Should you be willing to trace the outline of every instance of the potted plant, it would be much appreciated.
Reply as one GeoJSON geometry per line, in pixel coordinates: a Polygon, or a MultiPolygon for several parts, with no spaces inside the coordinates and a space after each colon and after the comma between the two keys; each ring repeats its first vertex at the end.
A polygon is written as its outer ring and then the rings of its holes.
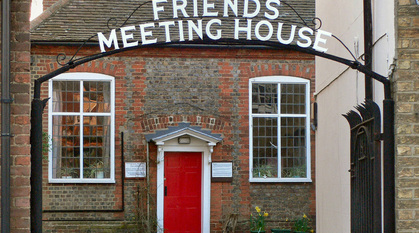
{"type": "Polygon", "coordinates": [[[89,166],[90,170],[90,175],[89,173],[88,177],[93,178],[103,179],[104,177],[104,165],[103,161],[100,160],[95,163],[94,163],[89,166]]]}
{"type": "Polygon", "coordinates": [[[299,218],[295,221],[294,227],[294,231],[295,233],[299,233],[314,232],[309,225],[310,219],[306,216],[308,215],[304,214],[303,217],[299,218]]]}
{"type": "Polygon", "coordinates": [[[61,173],[61,178],[65,179],[69,179],[73,178],[73,175],[75,175],[75,168],[67,166],[63,167],[62,167],[60,171],[61,172],[60,175],[61,173]]]}
{"type": "Polygon", "coordinates": [[[261,213],[261,209],[257,206],[255,208],[256,212],[257,212],[255,216],[252,215],[254,214],[251,214],[250,219],[250,232],[253,233],[265,233],[265,227],[266,225],[265,218],[268,217],[268,213],[267,212],[261,213]]]}
{"type": "MultiPolygon", "coordinates": [[[[275,233],[291,233],[291,229],[290,229],[274,228],[270,230],[272,231],[270,232],[275,233]]],[[[286,218],[286,222],[288,222],[288,218],[286,218]]]]}
{"type": "Polygon", "coordinates": [[[271,229],[271,232],[274,233],[291,233],[291,230],[289,229],[283,229],[278,228],[274,229],[271,229]]]}
{"type": "Polygon", "coordinates": [[[253,177],[258,177],[262,178],[275,177],[277,176],[277,172],[275,167],[268,165],[261,165],[259,166],[254,168],[253,171],[253,177]]]}

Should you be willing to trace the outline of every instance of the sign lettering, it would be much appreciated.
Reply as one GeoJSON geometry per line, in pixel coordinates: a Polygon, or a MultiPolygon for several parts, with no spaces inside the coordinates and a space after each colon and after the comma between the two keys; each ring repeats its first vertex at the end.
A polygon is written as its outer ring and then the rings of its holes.
{"type": "Polygon", "coordinates": [[[242,10],[243,16],[238,18],[239,7],[238,0],[224,0],[223,7],[223,18],[211,18],[212,17],[218,17],[219,12],[214,3],[209,0],[202,0],[202,15],[199,15],[198,6],[198,0],[173,0],[169,2],[166,0],[153,0],[152,4],[154,20],[157,21],[122,27],[118,37],[116,29],[111,30],[107,37],[101,32],[97,33],[101,52],[106,52],[106,48],[120,49],[118,43],[122,41],[123,48],[136,47],[141,41],[141,45],[145,45],[154,44],[160,42],[171,43],[173,35],[178,37],[179,42],[184,42],[186,37],[191,42],[196,35],[202,40],[205,33],[208,38],[215,41],[223,38],[223,30],[233,30],[227,34],[233,34],[236,40],[243,39],[252,40],[252,37],[262,41],[276,41],[282,44],[288,45],[294,42],[301,48],[307,48],[311,47],[316,50],[322,52],[326,52],[327,48],[325,47],[328,38],[332,36],[332,33],[321,30],[315,31],[308,27],[301,27],[299,28],[295,25],[290,25],[289,33],[284,33],[284,25],[281,21],[273,23],[268,20],[274,20],[278,18],[280,14],[278,7],[280,6],[280,0],[267,0],[263,8],[259,0],[244,0],[244,6],[242,10]],[[159,14],[164,13],[170,5],[174,11],[170,13],[173,20],[160,22],[159,14]],[[232,29],[222,28],[224,18],[229,18],[230,14],[234,15],[234,25],[232,29]],[[153,31],[158,29],[162,30],[164,35],[164,39],[153,36],[153,31]],[[261,11],[267,20],[258,20],[254,19],[261,11]],[[192,6],[193,18],[188,15],[187,8],[192,6]],[[139,30],[139,41],[133,33],[139,30]],[[210,18],[209,20],[204,22],[202,18],[210,18]],[[183,30],[185,25],[188,30],[183,30]]]}

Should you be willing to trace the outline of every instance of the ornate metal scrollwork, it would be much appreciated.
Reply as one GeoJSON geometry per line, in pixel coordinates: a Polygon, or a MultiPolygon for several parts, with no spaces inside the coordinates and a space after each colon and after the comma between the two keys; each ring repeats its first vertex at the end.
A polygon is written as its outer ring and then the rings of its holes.
{"type": "Polygon", "coordinates": [[[68,63],[64,62],[67,58],[66,54],[62,53],[59,53],[56,57],[56,61],[59,65],[63,66],[67,64],[68,63]]]}

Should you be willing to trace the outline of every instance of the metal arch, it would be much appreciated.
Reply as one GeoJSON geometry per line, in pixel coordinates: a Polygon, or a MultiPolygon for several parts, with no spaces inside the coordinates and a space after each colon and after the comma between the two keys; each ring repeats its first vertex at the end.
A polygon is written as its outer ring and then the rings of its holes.
{"type": "Polygon", "coordinates": [[[384,84],[385,88],[385,93],[386,99],[391,99],[390,84],[390,80],[383,76],[368,69],[357,60],[351,60],[326,53],[317,51],[311,48],[302,48],[296,45],[285,45],[278,42],[268,41],[247,40],[241,39],[237,40],[233,39],[220,39],[216,41],[208,39],[198,40],[190,42],[184,42],[176,41],[168,43],[164,42],[148,45],[140,45],[135,47],[125,48],[99,53],[76,59],[73,59],[74,57],[62,67],[36,80],[35,81],[35,85],[34,98],[40,98],[40,90],[37,90],[36,83],[40,84],[56,76],[80,65],[100,58],[109,56],[131,50],[140,48],[159,47],[167,47],[169,46],[187,44],[200,45],[204,44],[229,46],[234,45],[261,45],[273,49],[288,49],[314,55],[346,65],[363,73],[384,84]]]}
{"type": "MultiPolygon", "coordinates": [[[[389,197],[384,200],[389,200],[385,205],[390,206],[389,213],[384,212],[384,223],[394,221],[391,217],[394,216],[394,119],[394,102],[391,98],[390,80],[384,77],[358,62],[352,53],[343,42],[333,35],[346,49],[351,55],[354,60],[351,60],[322,52],[309,48],[302,48],[295,45],[285,45],[278,42],[266,41],[259,41],[226,39],[222,39],[215,41],[207,39],[190,42],[180,42],[160,43],[149,45],[126,48],[95,54],[80,58],[75,59],[79,51],[93,38],[98,35],[93,35],[82,44],[68,62],[64,63],[65,55],[57,55],[57,61],[62,67],[35,80],[34,83],[34,97],[32,102],[31,117],[31,161],[35,161],[31,167],[38,167],[36,173],[32,171],[31,180],[40,184],[41,189],[31,193],[31,199],[39,203],[35,204],[41,209],[36,209],[38,214],[31,213],[31,228],[34,221],[37,229],[33,232],[42,232],[42,149],[42,114],[45,102],[40,99],[41,87],[42,83],[85,63],[98,59],[131,50],[142,48],[177,46],[182,44],[186,44],[203,45],[201,44],[223,45],[227,47],[233,45],[261,45],[273,49],[288,49],[325,58],[348,66],[359,71],[376,80],[383,83],[385,95],[384,106],[384,156],[388,161],[384,160],[384,168],[393,169],[388,172],[389,176],[384,181],[391,184],[384,188],[384,194],[389,197]]],[[[123,25],[130,19],[135,12],[145,4],[151,2],[149,1],[138,6],[124,22],[123,25]]],[[[314,32],[321,28],[322,22],[318,17],[313,20],[314,25],[317,19],[319,26],[313,29],[314,32]]],[[[306,22],[302,20],[303,25],[307,26],[306,22]]],[[[302,19],[300,15],[294,10],[295,13],[302,19]]]]}

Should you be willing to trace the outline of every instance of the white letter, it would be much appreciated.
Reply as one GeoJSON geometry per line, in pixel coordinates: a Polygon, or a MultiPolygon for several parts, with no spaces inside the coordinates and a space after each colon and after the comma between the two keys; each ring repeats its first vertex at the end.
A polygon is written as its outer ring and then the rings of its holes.
{"type": "Polygon", "coordinates": [[[303,43],[299,41],[297,41],[297,45],[303,48],[306,48],[310,46],[312,42],[310,37],[307,36],[302,33],[307,32],[311,34],[312,36],[313,34],[313,30],[307,27],[304,27],[299,30],[299,37],[307,42],[305,43],[303,43]]]}
{"type": "Polygon", "coordinates": [[[156,38],[151,40],[146,39],[146,36],[152,36],[152,31],[145,31],[145,28],[152,27],[154,28],[155,27],[154,23],[147,23],[145,24],[141,24],[139,25],[140,27],[142,42],[143,45],[156,43],[157,41],[157,39],[156,38]]]}
{"type": "Polygon", "coordinates": [[[326,39],[321,38],[322,35],[325,35],[331,37],[332,35],[332,33],[324,31],[319,29],[317,32],[315,42],[313,46],[313,50],[314,49],[321,52],[325,52],[329,49],[321,47],[317,44],[321,43],[326,44],[326,39]]]}
{"type": "Polygon", "coordinates": [[[217,40],[221,38],[221,29],[216,30],[217,32],[217,34],[215,36],[211,33],[210,28],[213,23],[218,23],[216,24],[221,25],[221,20],[217,19],[213,19],[209,21],[206,26],[206,33],[210,39],[215,40],[217,40]]]}
{"type": "Polygon", "coordinates": [[[183,22],[184,21],[179,21],[181,20],[177,21],[179,26],[179,41],[181,42],[185,41],[184,38],[183,22]]]}
{"type": "Polygon", "coordinates": [[[280,43],[285,44],[290,44],[294,39],[296,28],[296,26],[294,25],[292,25],[290,37],[289,36],[288,40],[284,40],[282,37],[282,31],[283,23],[278,23],[278,27],[277,38],[280,43]]]}
{"type": "Polygon", "coordinates": [[[214,17],[218,16],[218,12],[208,12],[209,7],[210,8],[214,9],[214,3],[208,3],[208,0],[204,0],[203,3],[203,15],[204,17],[208,16],[212,17],[210,16],[214,17]]]}
{"type": "Polygon", "coordinates": [[[237,0],[234,0],[234,3],[231,2],[231,0],[224,0],[224,13],[223,17],[229,17],[228,12],[228,6],[230,7],[236,17],[238,16],[237,11],[238,13],[238,7],[237,0]]]}
{"type": "Polygon", "coordinates": [[[112,29],[109,38],[109,40],[107,40],[105,36],[100,32],[98,34],[98,38],[101,52],[106,52],[105,47],[104,49],[104,42],[109,49],[112,45],[112,41],[113,42],[115,49],[119,49],[119,47],[118,43],[115,29],[112,29]]]}
{"type": "Polygon", "coordinates": [[[188,20],[188,27],[189,37],[189,41],[191,41],[193,40],[192,29],[195,31],[201,40],[203,39],[202,26],[202,20],[197,20],[198,24],[198,26],[195,25],[192,20],[188,20]]]}
{"type": "Polygon", "coordinates": [[[252,0],[256,5],[256,7],[255,12],[254,12],[251,14],[248,13],[248,8],[249,0],[245,0],[244,9],[243,17],[247,17],[250,18],[257,16],[260,10],[260,4],[259,0],[252,0]]]}
{"type": "Polygon", "coordinates": [[[126,31],[131,30],[135,30],[135,26],[128,26],[120,28],[123,44],[124,48],[137,46],[138,45],[138,41],[132,42],[127,42],[128,39],[133,39],[133,35],[132,33],[128,35],[127,36],[126,31]]]}
{"type": "Polygon", "coordinates": [[[189,17],[185,9],[187,4],[188,3],[184,0],[173,0],[173,18],[178,18],[177,10],[178,11],[179,9],[182,13],[184,17],[189,17]],[[183,3],[181,5],[177,5],[177,2],[180,1],[183,3]]]}
{"type": "Polygon", "coordinates": [[[154,16],[154,20],[158,20],[159,19],[158,16],[158,12],[160,11],[164,11],[164,7],[162,5],[161,7],[157,7],[157,3],[160,3],[167,2],[167,0],[152,0],[153,10],[154,16]]]}
{"type": "Polygon", "coordinates": [[[272,36],[273,32],[273,28],[271,23],[266,20],[262,20],[256,24],[255,29],[255,34],[256,38],[262,41],[266,41],[270,39],[272,36]],[[266,25],[268,27],[268,31],[269,31],[267,35],[263,37],[263,36],[260,35],[259,30],[259,29],[262,25],[266,25]]]}
{"type": "Polygon", "coordinates": [[[279,7],[280,5],[280,1],[278,0],[267,0],[266,4],[266,8],[269,10],[274,12],[274,14],[272,15],[268,14],[268,12],[265,12],[265,17],[272,20],[276,19],[279,15],[279,13],[278,9],[270,5],[272,3],[274,3],[278,5],[279,7]]]}
{"type": "Polygon", "coordinates": [[[166,42],[171,42],[170,34],[170,30],[169,28],[170,26],[174,26],[175,25],[174,21],[168,21],[166,22],[161,22],[159,23],[159,27],[164,26],[165,30],[166,42]]]}
{"type": "Polygon", "coordinates": [[[198,5],[197,0],[193,0],[193,11],[194,13],[193,17],[198,17],[198,5]]]}
{"type": "Polygon", "coordinates": [[[235,24],[234,39],[238,40],[239,38],[239,31],[247,32],[247,40],[251,40],[251,19],[247,19],[247,27],[239,27],[239,23],[240,19],[235,19],[235,24]]]}

